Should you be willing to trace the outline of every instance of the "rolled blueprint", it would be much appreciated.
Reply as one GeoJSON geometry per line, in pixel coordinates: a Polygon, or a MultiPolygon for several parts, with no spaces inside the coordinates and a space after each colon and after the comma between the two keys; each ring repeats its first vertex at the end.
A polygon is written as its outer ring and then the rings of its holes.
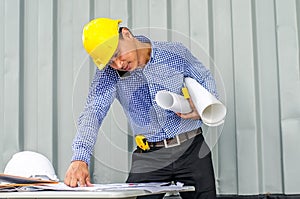
{"type": "Polygon", "coordinates": [[[191,78],[187,77],[185,80],[186,87],[187,87],[191,98],[204,124],[208,125],[209,126],[217,126],[223,123],[225,118],[226,112],[226,107],[214,96],[195,80],[191,78]]]}
{"type": "Polygon", "coordinates": [[[192,111],[192,110],[189,103],[187,99],[180,95],[169,91],[163,90],[162,90],[158,92],[155,97],[155,101],[156,101],[158,105],[164,109],[170,110],[175,112],[184,113],[188,113],[192,111]]]}

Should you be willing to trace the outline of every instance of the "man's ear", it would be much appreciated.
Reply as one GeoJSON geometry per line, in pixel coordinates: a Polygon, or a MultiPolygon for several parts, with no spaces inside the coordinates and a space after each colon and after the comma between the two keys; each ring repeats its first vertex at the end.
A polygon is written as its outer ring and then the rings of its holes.
{"type": "Polygon", "coordinates": [[[127,38],[132,39],[133,37],[133,36],[129,29],[125,27],[123,27],[122,30],[122,34],[123,38],[127,38]]]}

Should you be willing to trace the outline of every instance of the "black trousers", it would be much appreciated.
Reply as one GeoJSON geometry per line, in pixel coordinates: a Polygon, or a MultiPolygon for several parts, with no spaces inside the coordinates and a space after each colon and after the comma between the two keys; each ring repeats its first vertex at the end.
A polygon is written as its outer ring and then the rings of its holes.
{"type": "MultiPolygon", "coordinates": [[[[149,151],[145,152],[140,149],[137,149],[133,152],[131,170],[126,182],[167,182],[172,181],[185,183],[183,185],[194,186],[195,188],[195,192],[181,192],[180,194],[183,199],[216,199],[215,180],[210,150],[205,142],[202,133],[192,139],[188,140],[180,145],[170,148],[153,148],[149,151]]],[[[162,199],[165,194],[161,194],[159,195],[137,197],[140,199],[162,199]]]]}

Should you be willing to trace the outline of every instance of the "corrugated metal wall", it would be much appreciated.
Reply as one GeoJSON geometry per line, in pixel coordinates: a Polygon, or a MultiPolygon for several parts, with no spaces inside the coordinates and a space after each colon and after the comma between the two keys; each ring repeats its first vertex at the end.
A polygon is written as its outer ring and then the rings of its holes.
{"type": "MultiPolygon", "coordinates": [[[[300,143],[300,68],[299,64],[300,28],[300,0],[88,0],[0,0],[0,153],[0,170],[2,171],[13,153],[22,150],[34,150],[44,154],[53,162],[58,176],[62,179],[71,159],[71,145],[76,129],[76,121],[85,101],[89,84],[95,68],[82,48],[81,35],[82,26],[92,18],[97,17],[121,18],[127,26],[138,32],[144,32],[153,39],[168,40],[182,40],[207,66],[212,68],[219,84],[221,95],[228,108],[228,114],[224,128],[206,129],[206,136],[212,147],[216,174],[218,193],[223,194],[294,193],[300,193],[300,143]]],[[[126,177],[133,143],[131,137],[126,134],[129,131],[125,117],[118,103],[115,103],[102,127],[91,168],[95,182],[114,182],[123,181],[126,177]]]]}

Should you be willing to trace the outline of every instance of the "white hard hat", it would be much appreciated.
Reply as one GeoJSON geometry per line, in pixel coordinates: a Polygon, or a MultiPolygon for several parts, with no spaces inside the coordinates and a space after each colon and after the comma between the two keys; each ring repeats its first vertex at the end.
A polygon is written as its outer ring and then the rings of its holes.
{"type": "Polygon", "coordinates": [[[7,164],[4,171],[5,174],[14,175],[24,177],[35,177],[57,181],[59,181],[59,180],[55,174],[55,172],[53,166],[49,160],[43,155],[42,154],[30,151],[23,151],[15,154],[13,156],[9,162],[7,164]]]}

